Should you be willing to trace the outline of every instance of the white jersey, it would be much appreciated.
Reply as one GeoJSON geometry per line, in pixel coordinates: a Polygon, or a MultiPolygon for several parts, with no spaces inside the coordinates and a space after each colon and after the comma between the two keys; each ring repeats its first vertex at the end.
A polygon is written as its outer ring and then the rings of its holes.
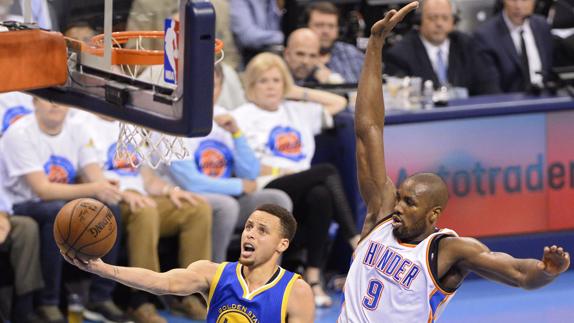
{"type": "Polygon", "coordinates": [[[243,105],[232,112],[240,128],[244,132],[251,147],[263,164],[300,171],[309,169],[315,150],[315,136],[321,132],[323,107],[319,104],[307,102],[285,101],[274,111],[268,111],[260,108],[251,103],[243,105]]]}
{"type": "Polygon", "coordinates": [[[393,233],[392,220],[388,219],[380,224],[360,243],[355,252],[345,285],[342,309],[338,322],[342,323],[377,322],[407,323],[420,322],[433,322],[437,320],[442,310],[450,300],[454,294],[445,291],[438,286],[431,273],[428,256],[431,243],[435,237],[442,235],[457,235],[453,230],[444,229],[432,234],[417,245],[403,244],[396,239],[393,233]]]}

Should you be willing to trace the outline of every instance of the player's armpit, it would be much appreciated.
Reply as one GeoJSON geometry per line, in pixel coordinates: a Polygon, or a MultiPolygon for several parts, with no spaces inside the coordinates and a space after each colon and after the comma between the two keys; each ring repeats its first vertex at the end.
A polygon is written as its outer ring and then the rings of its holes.
{"type": "Polygon", "coordinates": [[[287,323],[314,323],[315,309],[313,293],[310,286],[302,279],[297,279],[294,283],[288,302],[287,309],[287,323]]]}
{"type": "Polygon", "coordinates": [[[195,293],[201,293],[206,296],[208,295],[212,279],[215,275],[219,264],[205,260],[201,260],[193,263],[184,269],[174,269],[163,273],[168,280],[168,286],[169,294],[185,296],[195,293]]]}
{"type": "MultiPolygon", "coordinates": [[[[456,266],[464,272],[472,271],[485,278],[511,286],[527,289],[533,289],[541,287],[551,282],[558,275],[548,273],[543,262],[535,259],[517,259],[508,254],[499,252],[493,252],[486,246],[477,240],[472,238],[462,238],[455,237],[451,238],[446,238],[441,241],[439,256],[439,275],[449,268],[449,263],[456,266]]],[[[561,267],[562,271],[567,269],[561,267]]]]}
{"type": "Polygon", "coordinates": [[[373,193],[373,198],[370,202],[366,202],[367,206],[367,212],[361,233],[361,240],[369,234],[381,221],[390,216],[393,211],[396,201],[396,188],[391,179],[387,177],[385,185],[380,188],[377,185],[377,191],[373,193]]]}

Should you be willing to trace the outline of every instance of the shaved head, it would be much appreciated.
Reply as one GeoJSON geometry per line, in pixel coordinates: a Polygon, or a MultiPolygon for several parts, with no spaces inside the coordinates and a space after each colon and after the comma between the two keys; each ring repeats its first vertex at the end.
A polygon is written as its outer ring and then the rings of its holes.
{"type": "Polygon", "coordinates": [[[292,74],[296,80],[303,80],[311,75],[318,64],[318,60],[320,52],[320,42],[319,37],[315,32],[308,28],[300,28],[291,33],[287,41],[287,45],[284,51],[284,58],[292,74]]]}
{"type": "Polygon", "coordinates": [[[435,207],[439,206],[443,209],[445,208],[448,200],[448,189],[445,183],[441,177],[433,173],[418,173],[411,176],[404,181],[412,181],[416,186],[415,190],[423,196],[429,199],[429,207],[435,207]]]}
{"type": "Polygon", "coordinates": [[[315,32],[308,28],[300,28],[290,33],[287,43],[288,47],[298,44],[302,43],[308,46],[319,46],[319,37],[315,32]]]}

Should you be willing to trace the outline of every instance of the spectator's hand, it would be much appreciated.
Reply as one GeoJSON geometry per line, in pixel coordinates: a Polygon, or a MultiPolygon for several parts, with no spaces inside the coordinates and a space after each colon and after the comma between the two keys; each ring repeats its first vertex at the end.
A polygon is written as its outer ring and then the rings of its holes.
{"type": "Polygon", "coordinates": [[[169,198],[174,204],[178,208],[182,208],[182,202],[188,202],[192,205],[196,205],[201,202],[206,202],[206,200],[201,196],[188,191],[182,190],[177,186],[172,188],[169,192],[169,198]]]}
{"type": "Polygon", "coordinates": [[[6,213],[0,212],[0,245],[4,243],[6,240],[11,229],[10,220],[9,222],[9,217],[6,213]]]}
{"type": "Polygon", "coordinates": [[[243,187],[243,193],[248,194],[255,192],[257,189],[257,185],[256,181],[244,179],[242,179],[243,187]]]}
{"type": "Polygon", "coordinates": [[[385,14],[384,18],[378,21],[372,26],[371,31],[371,37],[381,38],[379,40],[384,40],[390,33],[399,22],[403,20],[406,15],[417,8],[419,4],[418,1],[414,1],[402,7],[398,12],[395,10],[391,10],[385,14]]]}
{"type": "Polygon", "coordinates": [[[224,115],[219,115],[214,117],[214,121],[217,122],[215,123],[231,134],[236,133],[240,130],[234,118],[229,114],[222,114],[224,115]]]}
{"type": "Polygon", "coordinates": [[[152,199],[137,192],[131,191],[124,191],[122,195],[123,201],[129,205],[131,211],[133,212],[141,208],[151,207],[153,208],[157,207],[157,203],[152,199]]]}
{"type": "Polygon", "coordinates": [[[318,82],[322,84],[329,83],[329,79],[331,75],[332,71],[323,64],[319,64],[316,69],[314,73],[314,77],[316,78],[318,82]]]}
{"type": "Polygon", "coordinates": [[[118,182],[113,180],[102,181],[94,182],[93,184],[95,187],[95,195],[97,199],[105,203],[111,204],[115,204],[119,203],[122,199],[122,194],[118,187],[118,182]]]}

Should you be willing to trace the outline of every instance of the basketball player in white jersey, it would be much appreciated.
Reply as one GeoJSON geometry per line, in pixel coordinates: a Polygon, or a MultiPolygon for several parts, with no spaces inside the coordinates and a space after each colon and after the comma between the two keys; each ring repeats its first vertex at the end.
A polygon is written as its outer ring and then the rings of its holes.
{"type": "Polygon", "coordinates": [[[409,12],[415,9],[419,3],[413,2],[398,11],[391,11],[372,28],[358,89],[355,124],[356,130],[358,176],[362,196],[367,205],[367,216],[363,229],[361,242],[355,252],[344,290],[344,301],[338,322],[391,322],[395,323],[434,322],[469,272],[475,272],[483,277],[509,285],[529,289],[538,288],[551,282],[569,267],[571,257],[560,246],[544,247],[542,260],[528,259],[516,259],[508,254],[493,252],[477,240],[458,236],[454,231],[436,228],[436,223],[446,205],[448,197],[447,187],[440,177],[434,174],[424,173],[409,177],[397,188],[387,176],[385,165],[383,132],[384,120],[384,109],[381,74],[382,68],[382,49],[385,38],[397,23],[409,12]]]}

